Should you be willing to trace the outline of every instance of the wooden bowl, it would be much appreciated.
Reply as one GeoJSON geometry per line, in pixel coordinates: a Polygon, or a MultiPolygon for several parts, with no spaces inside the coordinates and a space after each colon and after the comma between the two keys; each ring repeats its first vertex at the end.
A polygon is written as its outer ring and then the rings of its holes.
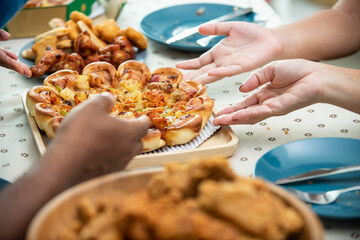
{"type": "MultiPolygon", "coordinates": [[[[78,185],[62,193],[46,204],[38,213],[33,220],[29,228],[26,239],[29,240],[55,239],[61,229],[68,227],[72,220],[76,214],[76,206],[79,200],[84,196],[88,197],[91,201],[96,202],[105,196],[117,197],[120,201],[122,193],[127,193],[133,192],[144,187],[153,174],[160,172],[164,168],[149,168],[151,169],[136,170],[120,172],[111,174],[91,180],[78,185]]],[[[308,206],[281,188],[271,183],[268,183],[270,191],[282,198],[287,204],[295,208],[304,219],[305,225],[303,230],[295,240],[324,240],[323,226],[318,217],[312,212],[308,206]]]]}

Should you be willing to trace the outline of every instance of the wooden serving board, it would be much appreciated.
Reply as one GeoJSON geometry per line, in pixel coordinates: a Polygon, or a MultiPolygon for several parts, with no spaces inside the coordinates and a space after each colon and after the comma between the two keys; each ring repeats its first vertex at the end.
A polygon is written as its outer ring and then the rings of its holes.
{"type": "MultiPolygon", "coordinates": [[[[213,156],[230,157],[236,152],[238,145],[238,139],[230,127],[226,126],[222,126],[222,127],[195,149],[189,150],[183,150],[158,153],[151,153],[138,155],[131,160],[127,166],[126,170],[138,168],[160,166],[170,162],[185,162],[191,159],[199,157],[213,156]]],[[[30,114],[26,106],[26,92],[22,98],[22,102],[29,122],[30,128],[35,140],[38,149],[41,155],[45,153],[50,141],[44,132],[39,129],[34,118],[30,114]]],[[[214,117],[216,115],[213,111],[214,117]]]]}

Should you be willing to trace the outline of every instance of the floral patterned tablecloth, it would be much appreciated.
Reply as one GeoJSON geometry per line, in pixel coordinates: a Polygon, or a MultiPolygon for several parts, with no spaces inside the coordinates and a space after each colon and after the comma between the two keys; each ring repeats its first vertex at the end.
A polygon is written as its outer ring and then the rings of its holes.
{"type": "MultiPolygon", "coordinates": [[[[339,137],[360,139],[360,115],[351,112],[328,104],[315,104],[280,117],[273,117],[253,125],[237,125],[231,127],[239,139],[239,145],[237,151],[230,159],[231,165],[238,174],[252,177],[257,160],[268,151],[283,144],[298,140],[322,137],[339,137]]],[[[17,179],[33,165],[40,156],[31,132],[21,99],[25,91],[33,86],[43,84],[40,79],[29,79],[5,68],[0,68],[0,178],[11,182],[17,179]]],[[[155,10],[175,4],[191,3],[191,0],[178,0],[174,1],[162,0],[153,1],[143,0],[129,0],[118,19],[118,23],[122,29],[131,26],[136,29],[140,30],[140,21],[147,14],[155,10]]],[[[215,108],[220,109],[230,104],[235,103],[250,95],[238,92],[239,85],[245,80],[249,73],[245,73],[237,76],[227,78],[208,85],[208,95],[215,100],[215,108]]],[[[192,53],[173,50],[150,40],[146,55],[145,62],[153,72],[156,68],[167,66],[173,67],[177,61],[198,57],[200,53],[192,53]]],[[[343,240],[360,239],[360,221],[353,221],[322,219],[326,232],[326,239],[339,239],[343,240]]],[[[265,1],[259,0],[232,0],[220,1],[208,0],[208,2],[235,4],[241,7],[253,7],[254,11],[262,15],[268,20],[266,24],[270,27],[280,25],[281,21],[265,1]]],[[[13,39],[6,42],[0,42],[0,47],[16,52],[32,39],[13,39]]]]}

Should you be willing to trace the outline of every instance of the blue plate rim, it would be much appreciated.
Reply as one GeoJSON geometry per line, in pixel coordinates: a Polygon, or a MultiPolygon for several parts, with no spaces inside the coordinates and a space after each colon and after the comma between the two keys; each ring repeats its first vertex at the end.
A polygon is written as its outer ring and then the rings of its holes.
{"type": "MultiPolygon", "coordinates": [[[[355,144],[360,144],[360,139],[353,138],[339,137],[317,137],[319,138],[302,139],[289,142],[276,147],[268,151],[261,156],[256,163],[253,173],[254,177],[263,178],[263,179],[272,183],[278,179],[273,179],[273,180],[258,174],[257,172],[260,164],[270,153],[278,151],[288,146],[295,144],[303,144],[305,141],[305,144],[310,143],[313,141],[334,141],[347,142],[351,141],[355,144]]],[[[323,211],[332,207],[329,205],[315,205],[311,204],[312,210],[318,215],[323,218],[334,219],[360,219],[360,213],[356,213],[352,215],[344,214],[332,214],[329,210],[329,212],[323,211]]],[[[297,183],[299,185],[281,185],[279,186],[285,189],[289,186],[294,188],[306,186],[306,184],[297,183]]],[[[289,176],[285,175],[279,178],[287,177],[289,176]]],[[[343,161],[341,165],[346,166],[343,161]]],[[[349,211],[346,208],[345,212],[349,211]]],[[[320,164],[326,162],[320,162],[320,164]]],[[[353,206],[349,206],[350,209],[353,206]]],[[[337,205],[333,208],[338,207],[337,205]]],[[[302,166],[305,164],[301,165],[298,166],[302,166]]]]}

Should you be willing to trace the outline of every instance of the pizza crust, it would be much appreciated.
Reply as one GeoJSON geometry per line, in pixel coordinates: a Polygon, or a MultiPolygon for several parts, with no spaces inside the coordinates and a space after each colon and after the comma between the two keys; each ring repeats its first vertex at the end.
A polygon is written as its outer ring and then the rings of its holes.
{"type": "Polygon", "coordinates": [[[171,146],[183,144],[188,142],[195,138],[200,132],[202,129],[202,117],[199,115],[187,115],[182,118],[174,122],[174,125],[165,130],[163,137],[166,143],[166,145],[171,146]]]}
{"type": "Polygon", "coordinates": [[[28,110],[32,117],[33,116],[35,115],[35,105],[38,103],[50,103],[50,94],[53,94],[57,96],[58,97],[59,96],[58,92],[53,89],[53,88],[46,86],[36,86],[28,90],[26,100],[26,105],[28,110]],[[47,95],[49,96],[44,96],[47,95]]]}
{"type": "Polygon", "coordinates": [[[53,128],[50,125],[50,123],[54,117],[62,116],[59,113],[54,110],[53,106],[49,105],[51,104],[41,103],[37,103],[35,106],[35,112],[34,117],[38,126],[41,130],[45,131],[49,138],[52,139],[53,135],[53,133],[52,135],[50,130],[50,132],[46,131],[53,128]]]}
{"type": "Polygon", "coordinates": [[[166,145],[165,141],[161,138],[161,133],[159,130],[155,129],[150,129],[146,135],[142,138],[143,146],[143,152],[148,152],[153,150],[158,149],[166,145]]]}

